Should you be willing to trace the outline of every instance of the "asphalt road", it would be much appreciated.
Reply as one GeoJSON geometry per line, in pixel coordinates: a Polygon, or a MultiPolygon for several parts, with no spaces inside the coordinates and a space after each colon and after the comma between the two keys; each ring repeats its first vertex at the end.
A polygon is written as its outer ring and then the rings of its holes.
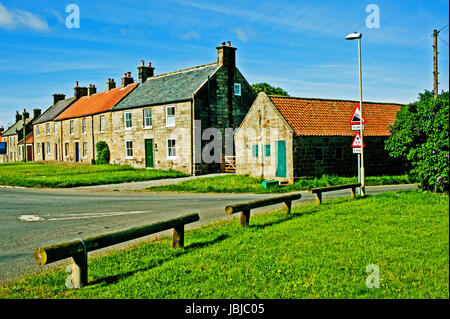
{"type": "MultiPolygon", "coordinates": [[[[200,221],[186,226],[188,228],[198,227],[202,224],[207,224],[219,219],[238,218],[238,214],[231,216],[225,214],[224,209],[227,205],[269,197],[278,195],[234,194],[217,195],[213,194],[171,194],[139,192],[102,192],[86,190],[47,190],[8,188],[0,188],[0,284],[21,277],[30,272],[38,272],[63,262],[52,264],[44,267],[38,266],[34,260],[34,251],[37,247],[115,231],[135,226],[143,225],[176,217],[191,213],[199,213],[200,221]]],[[[375,194],[388,191],[415,189],[415,185],[399,185],[395,186],[381,186],[367,187],[367,194],[375,194]]],[[[345,190],[324,194],[324,200],[334,197],[349,196],[349,190],[345,190]]],[[[314,196],[302,191],[302,199],[293,203],[294,206],[313,201],[314,196]]],[[[281,206],[278,205],[257,210],[255,212],[267,211],[281,206]]],[[[133,241],[113,248],[122,247],[137,241],[133,241]]]]}

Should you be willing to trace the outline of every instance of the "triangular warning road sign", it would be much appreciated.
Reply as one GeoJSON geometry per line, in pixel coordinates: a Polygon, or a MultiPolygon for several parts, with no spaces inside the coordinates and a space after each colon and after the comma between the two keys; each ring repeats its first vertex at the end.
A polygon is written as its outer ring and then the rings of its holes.
{"type": "MultiPolygon", "coordinates": [[[[360,148],[361,146],[361,141],[362,143],[361,137],[359,132],[357,132],[352,143],[352,147],[355,148],[360,148]]],[[[365,148],[365,143],[364,146],[365,148]]]]}
{"type": "MultiPolygon", "coordinates": [[[[361,112],[359,106],[360,105],[356,105],[353,113],[349,123],[352,124],[360,124],[361,118],[361,112]]],[[[367,123],[363,115],[362,119],[364,124],[367,123]]]]}

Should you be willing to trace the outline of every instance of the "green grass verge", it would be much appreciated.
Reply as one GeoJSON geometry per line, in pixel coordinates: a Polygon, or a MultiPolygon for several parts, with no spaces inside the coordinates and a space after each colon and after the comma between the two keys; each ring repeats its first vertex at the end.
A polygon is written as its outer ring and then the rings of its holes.
{"type": "MultiPolygon", "coordinates": [[[[322,187],[346,184],[357,183],[357,177],[344,177],[324,175],[320,178],[304,178],[297,181],[292,185],[280,187],[273,187],[266,189],[261,185],[262,179],[256,178],[245,175],[230,175],[197,179],[181,182],[176,184],[150,187],[146,189],[150,191],[171,192],[209,193],[284,193],[305,190],[317,187],[322,187]]],[[[414,183],[414,181],[409,175],[399,175],[397,176],[368,176],[365,180],[367,186],[380,185],[405,184],[414,183]]]]}
{"type": "Polygon", "coordinates": [[[417,192],[399,192],[373,196],[356,200],[340,199],[329,201],[320,206],[308,205],[294,207],[291,215],[285,216],[279,211],[251,216],[249,228],[241,228],[236,219],[221,222],[186,232],[185,249],[172,250],[170,237],[136,245],[132,248],[89,259],[89,285],[79,290],[65,289],[65,266],[0,287],[0,298],[205,298],[436,298],[449,298],[449,204],[448,195],[417,192]],[[368,275],[365,268],[371,264],[378,265],[380,272],[380,288],[367,288],[365,282],[368,275]]]}
{"type": "Polygon", "coordinates": [[[9,163],[5,164],[0,164],[0,185],[31,187],[43,187],[58,188],[83,186],[140,181],[179,177],[187,176],[179,171],[174,171],[139,169],[134,168],[128,165],[91,165],[75,163],[54,164],[46,163],[9,163]]]}

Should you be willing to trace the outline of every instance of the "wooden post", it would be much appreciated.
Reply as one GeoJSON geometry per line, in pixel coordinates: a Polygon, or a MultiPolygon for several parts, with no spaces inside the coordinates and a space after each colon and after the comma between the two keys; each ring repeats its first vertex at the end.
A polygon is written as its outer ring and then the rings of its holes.
{"type": "Polygon", "coordinates": [[[241,227],[247,227],[249,225],[250,213],[250,209],[247,209],[242,211],[240,217],[240,221],[241,227]]]}
{"type": "Polygon", "coordinates": [[[283,213],[287,215],[290,214],[291,211],[292,201],[284,201],[286,202],[282,203],[282,209],[283,213]]]}
{"type": "Polygon", "coordinates": [[[73,288],[80,288],[88,284],[88,274],[87,255],[84,251],[73,256],[72,258],[74,262],[72,270],[72,278],[73,288]]]}
{"type": "Polygon", "coordinates": [[[173,229],[173,235],[172,248],[183,248],[184,246],[184,225],[181,225],[174,228],[173,229]]]}
{"type": "Polygon", "coordinates": [[[322,193],[321,191],[317,191],[316,196],[316,205],[321,205],[322,203],[322,193]]]}
{"type": "Polygon", "coordinates": [[[351,189],[351,199],[354,199],[355,197],[356,189],[357,188],[353,187],[351,189]]]}
{"type": "Polygon", "coordinates": [[[435,30],[433,30],[433,83],[434,99],[436,100],[438,96],[438,62],[437,55],[438,57],[437,42],[438,32],[435,28],[435,30]]]}

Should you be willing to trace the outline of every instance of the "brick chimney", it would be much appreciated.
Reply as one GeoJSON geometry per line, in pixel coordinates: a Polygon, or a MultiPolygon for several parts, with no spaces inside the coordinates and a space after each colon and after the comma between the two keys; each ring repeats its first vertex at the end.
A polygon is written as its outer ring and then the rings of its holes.
{"type": "Polygon", "coordinates": [[[65,95],[63,94],[55,94],[57,93],[53,94],[53,105],[57,104],[58,102],[63,100],[65,99],[65,95]]]}
{"type": "Polygon", "coordinates": [[[134,79],[131,76],[131,72],[127,72],[129,73],[124,73],[124,77],[122,77],[122,87],[125,87],[130,84],[134,83],[134,79]]]}
{"type": "Polygon", "coordinates": [[[148,66],[145,66],[145,62],[143,60],[141,66],[138,67],[139,81],[141,83],[145,82],[147,78],[155,76],[154,75],[154,70],[155,68],[151,66],[151,62],[148,63],[148,66]]]}
{"type": "Polygon", "coordinates": [[[24,112],[25,119],[26,119],[30,117],[30,115],[26,110],[25,108],[23,112],[24,112]]]}
{"type": "Polygon", "coordinates": [[[16,116],[15,114],[16,122],[17,122],[21,120],[22,119],[22,115],[18,113],[20,112],[18,111],[16,111],[16,116]]]}
{"type": "Polygon", "coordinates": [[[115,88],[116,88],[116,81],[115,83],[114,79],[108,79],[108,82],[106,83],[107,87],[107,91],[109,91],[115,88]]]}
{"type": "Polygon", "coordinates": [[[87,95],[88,94],[88,90],[87,87],[80,87],[78,81],[76,81],[76,84],[74,88],[74,95],[76,99],[78,99],[82,97],[87,95]]]}
{"type": "Polygon", "coordinates": [[[33,118],[35,119],[41,115],[41,109],[33,109],[33,118]]]}
{"type": "Polygon", "coordinates": [[[219,67],[222,66],[234,68],[236,64],[235,62],[236,48],[231,46],[231,42],[230,41],[226,42],[228,43],[222,42],[222,44],[216,48],[218,51],[218,61],[219,67]]]}
{"type": "Polygon", "coordinates": [[[88,88],[88,96],[91,96],[97,93],[97,87],[96,89],[95,85],[90,84],[88,88]]]}

